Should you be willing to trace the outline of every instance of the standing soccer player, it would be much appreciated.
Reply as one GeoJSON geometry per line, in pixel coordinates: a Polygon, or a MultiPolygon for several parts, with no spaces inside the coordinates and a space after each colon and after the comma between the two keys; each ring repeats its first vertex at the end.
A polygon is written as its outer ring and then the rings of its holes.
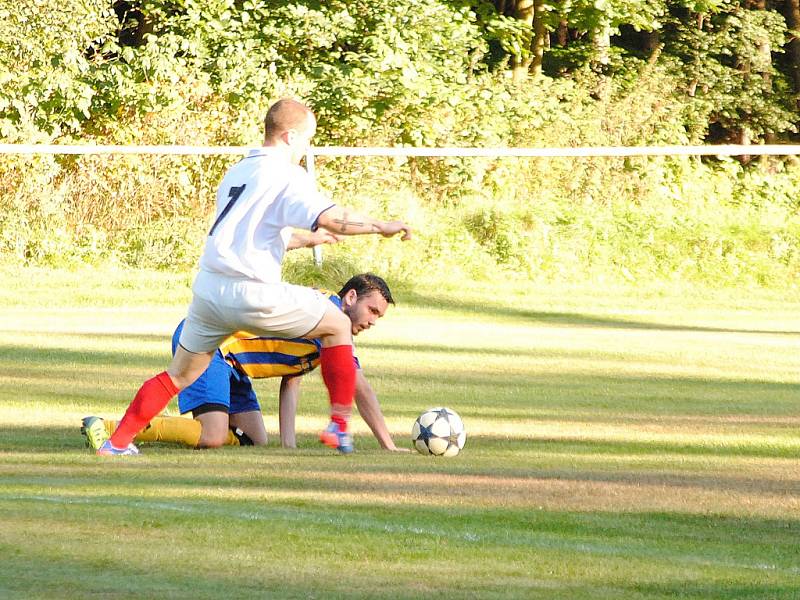
{"type": "Polygon", "coordinates": [[[411,229],[401,221],[379,221],[334,204],[317,190],[312,177],[299,165],[317,128],[313,112],[300,102],[284,98],[270,107],[265,118],[265,136],[262,148],[252,151],[226,173],[217,192],[217,216],[210,230],[193,287],[193,297],[176,351],[167,370],[143,383],[112,436],[96,451],[100,455],[127,455],[139,453],[131,440],[166,406],[174,395],[191,384],[206,370],[219,344],[234,332],[242,330],[264,336],[321,338],[321,372],[331,402],[331,421],[319,441],[345,454],[353,451],[352,436],[347,432],[355,390],[355,374],[350,319],[316,290],[281,282],[281,264],[293,228],[316,230],[321,228],[339,235],[379,234],[387,238],[402,232],[402,241],[411,238],[411,229]]]}

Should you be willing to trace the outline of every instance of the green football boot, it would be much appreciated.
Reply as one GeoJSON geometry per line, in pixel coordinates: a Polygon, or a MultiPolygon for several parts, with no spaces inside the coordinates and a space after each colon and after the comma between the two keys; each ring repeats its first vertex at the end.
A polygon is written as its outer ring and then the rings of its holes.
{"type": "Polygon", "coordinates": [[[95,416],[89,416],[82,419],[81,433],[86,437],[86,446],[91,448],[96,451],[107,441],[110,436],[107,432],[102,418],[95,416]]]}

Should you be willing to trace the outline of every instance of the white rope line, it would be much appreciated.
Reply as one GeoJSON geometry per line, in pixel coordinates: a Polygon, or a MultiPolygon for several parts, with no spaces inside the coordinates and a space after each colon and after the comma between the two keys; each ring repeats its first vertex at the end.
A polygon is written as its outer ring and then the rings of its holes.
{"type": "Polygon", "coordinates": [[[800,155],[800,145],[768,145],[753,146],[731,145],[712,145],[708,146],[619,147],[607,146],[563,148],[476,148],[461,147],[441,148],[414,148],[410,147],[378,148],[363,148],[329,147],[311,148],[314,154],[320,156],[420,156],[443,157],[624,157],[631,156],[708,155],[726,156],[749,155],[800,155]]]}
{"type": "Polygon", "coordinates": [[[112,154],[144,154],[167,155],[242,155],[247,153],[252,147],[237,146],[227,147],[199,146],[161,145],[127,146],[123,145],[49,145],[27,144],[0,144],[0,154],[54,154],[77,155],[112,154]]]}
{"type": "MultiPolygon", "coordinates": [[[[628,147],[608,146],[560,148],[556,147],[541,148],[411,147],[312,147],[309,153],[315,156],[342,157],[347,156],[424,157],[620,157],[647,156],[719,156],[764,155],[785,156],[800,155],[800,145],[751,145],[649,146],[628,147]]],[[[51,145],[29,144],[0,144],[0,154],[59,154],[82,155],[111,154],[196,155],[244,155],[253,147],[247,146],[203,146],[157,145],[132,146],[118,145],[51,145]]]]}

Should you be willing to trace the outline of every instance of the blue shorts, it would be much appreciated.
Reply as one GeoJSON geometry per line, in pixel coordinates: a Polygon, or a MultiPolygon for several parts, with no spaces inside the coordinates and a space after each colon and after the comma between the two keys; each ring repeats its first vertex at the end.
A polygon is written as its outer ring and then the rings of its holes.
{"type": "MultiPolygon", "coordinates": [[[[261,410],[250,380],[246,375],[240,373],[225,361],[220,351],[216,350],[207,370],[191,385],[180,392],[178,398],[179,412],[183,414],[194,411],[204,405],[221,405],[218,409],[233,414],[261,410]]],[[[172,352],[175,353],[183,325],[182,321],[172,336],[172,352]]]]}

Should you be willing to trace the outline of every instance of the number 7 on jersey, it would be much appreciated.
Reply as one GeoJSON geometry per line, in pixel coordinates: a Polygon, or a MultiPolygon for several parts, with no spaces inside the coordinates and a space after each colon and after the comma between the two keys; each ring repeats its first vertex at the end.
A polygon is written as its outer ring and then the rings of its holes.
{"type": "Polygon", "coordinates": [[[216,228],[227,214],[244,191],[246,186],[246,184],[239,186],[233,186],[230,188],[228,193],[229,201],[217,218],[209,231],[208,236],[212,236],[216,228]]]}

